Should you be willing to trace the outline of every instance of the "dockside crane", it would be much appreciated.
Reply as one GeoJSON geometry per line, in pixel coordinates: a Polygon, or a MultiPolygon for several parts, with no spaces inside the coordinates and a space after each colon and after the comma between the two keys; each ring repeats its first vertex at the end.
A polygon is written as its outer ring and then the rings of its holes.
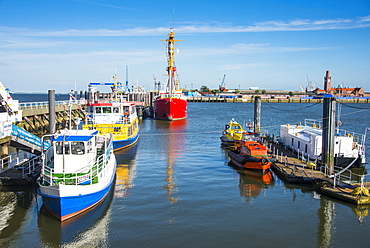
{"type": "Polygon", "coordinates": [[[221,84],[220,83],[219,88],[220,92],[227,92],[227,90],[225,86],[225,79],[226,75],[224,74],[221,84]]]}
{"type": "Polygon", "coordinates": [[[160,90],[160,86],[161,88],[160,81],[157,82],[157,80],[154,74],[153,73],[154,86],[155,90],[156,88],[159,94],[160,90]]]}

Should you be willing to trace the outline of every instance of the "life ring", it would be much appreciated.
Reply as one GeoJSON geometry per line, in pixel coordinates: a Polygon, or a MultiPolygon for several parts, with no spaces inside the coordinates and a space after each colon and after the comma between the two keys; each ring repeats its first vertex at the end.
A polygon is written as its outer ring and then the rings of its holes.
{"type": "Polygon", "coordinates": [[[265,165],[269,164],[268,163],[268,160],[265,158],[262,159],[262,164],[265,165]]]}
{"type": "Polygon", "coordinates": [[[223,130],[222,133],[222,135],[225,135],[226,134],[226,130],[223,130]]]}

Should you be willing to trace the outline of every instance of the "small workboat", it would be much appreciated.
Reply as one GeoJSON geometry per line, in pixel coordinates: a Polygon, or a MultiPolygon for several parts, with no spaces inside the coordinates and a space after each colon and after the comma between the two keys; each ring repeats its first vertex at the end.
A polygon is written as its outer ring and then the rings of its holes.
{"type": "Polygon", "coordinates": [[[268,171],[272,163],[271,157],[267,154],[267,148],[264,144],[259,141],[259,137],[258,133],[254,133],[248,132],[243,134],[242,140],[236,142],[236,148],[228,153],[231,162],[237,166],[241,168],[260,171],[264,173],[268,171]]]}
{"type": "Polygon", "coordinates": [[[225,129],[222,132],[222,136],[220,137],[222,145],[225,146],[235,146],[235,145],[237,141],[241,141],[244,130],[242,126],[232,118],[229,122],[229,123],[225,125],[225,129]]]}
{"type": "Polygon", "coordinates": [[[44,149],[42,153],[42,171],[38,182],[39,186],[37,192],[42,198],[44,205],[49,212],[61,221],[64,221],[80,214],[92,208],[101,202],[107,195],[114,181],[116,170],[116,159],[113,150],[113,134],[100,135],[97,130],[61,130],[54,134],[42,136],[43,141],[49,141],[51,145],[48,149],[44,149]]]}
{"type": "Polygon", "coordinates": [[[139,122],[137,114],[136,107],[134,102],[125,101],[122,99],[122,95],[117,95],[117,86],[120,82],[114,82],[110,83],[89,83],[89,90],[91,96],[88,100],[87,105],[87,112],[85,122],[81,129],[98,130],[100,134],[105,134],[109,133],[113,134],[113,147],[114,151],[126,148],[133,145],[138,141],[140,130],[139,122]],[[97,99],[99,94],[96,94],[96,89],[92,86],[97,86],[100,85],[107,85],[112,87],[113,91],[111,94],[111,98],[107,99],[97,99]],[[94,94],[97,96],[92,96],[94,94]]]}

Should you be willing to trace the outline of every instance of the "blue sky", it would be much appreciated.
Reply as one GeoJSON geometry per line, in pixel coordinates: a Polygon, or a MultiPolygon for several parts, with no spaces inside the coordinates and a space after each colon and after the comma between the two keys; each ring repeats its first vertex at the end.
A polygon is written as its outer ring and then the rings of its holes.
{"type": "Polygon", "coordinates": [[[255,1],[245,0],[223,1],[188,1],[60,0],[0,0],[0,81],[15,92],[46,92],[52,88],[58,93],[65,93],[72,89],[87,90],[87,84],[92,81],[111,81],[115,72],[122,83],[126,81],[126,64],[129,68],[129,85],[144,85],[147,91],[154,88],[153,74],[162,83],[166,82],[166,65],[165,40],[174,22],[175,38],[183,41],[175,43],[179,53],[174,55],[181,85],[185,89],[199,89],[203,84],[212,89],[218,88],[224,74],[227,89],[246,89],[253,86],[263,89],[299,90],[299,84],[306,88],[309,79],[318,87],[323,88],[323,78],[327,70],[331,71],[332,84],[347,87],[361,87],[370,92],[370,0],[313,0],[255,1]]]}

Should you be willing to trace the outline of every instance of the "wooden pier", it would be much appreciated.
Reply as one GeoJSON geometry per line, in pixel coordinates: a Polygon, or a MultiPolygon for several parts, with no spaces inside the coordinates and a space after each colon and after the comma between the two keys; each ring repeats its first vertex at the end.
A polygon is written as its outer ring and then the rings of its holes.
{"type": "Polygon", "coordinates": [[[342,179],[335,179],[329,175],[328,169],[324,167],[316,167],[315,163],[311,162],[307,162],[305,158],[300,157],[295,153],[283,146],[270,141],[268,142],[269,154],[275,158],[271,168],[276,175],[284,182],[292,184],[304,184],[312,185],[317,192],[357,205],[370,204],[370,197],[369,193],[370,187],[370,183],[366,183],[361,186],[360,182],[352,183],[353,175],[342,179]]]}

